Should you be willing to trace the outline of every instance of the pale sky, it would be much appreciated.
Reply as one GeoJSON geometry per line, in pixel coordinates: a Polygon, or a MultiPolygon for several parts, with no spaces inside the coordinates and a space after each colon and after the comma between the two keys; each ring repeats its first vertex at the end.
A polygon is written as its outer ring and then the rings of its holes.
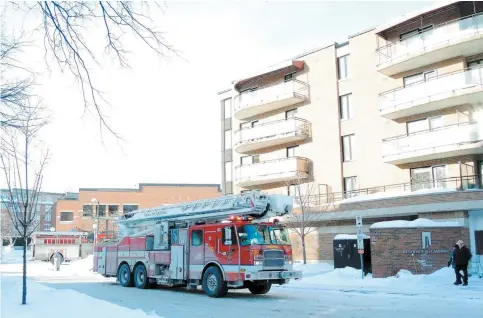
{"type": "MultiPolygon", "coordinates": [[[[112,128],[126,139],[119,145],[105,130],[102,144],[97,122],[93,116],[84,113],[80,92],[70,76],[63,74],[54,66],[51,73],[44,76],[38,90],[52,114],[52,123],[44,129],[42,136],[52,155],[44,177],[43,191],[77,191],[79,187],[135,187],[140,183],[150,182],[163,183],[221,183],[221,158],[220,109],[217,91],[230,87],[230,82],[250,70],[256,70],[276,63],[298,54],[335,41],[344,42],[348,36],[414,10],[430,5],[431,2],[293,2],[232,4],[227,1],[201,3],[197,2],[168,2],[163,15],[157,15],[155,19],[171,44],[182,53],[187,62],[174,58],[164,62],[145,47],[129,39],[128,47],[133,54],[130,58],[130,69],[118,69],[110,60],[94,73],[112,107],[106,108],[112,128]]],[[[36,65],[43,65],[42,51],[30,50],[27,59],[36,65]]],[[[102,34],[103,28],[90,32],[102,34]]]]}

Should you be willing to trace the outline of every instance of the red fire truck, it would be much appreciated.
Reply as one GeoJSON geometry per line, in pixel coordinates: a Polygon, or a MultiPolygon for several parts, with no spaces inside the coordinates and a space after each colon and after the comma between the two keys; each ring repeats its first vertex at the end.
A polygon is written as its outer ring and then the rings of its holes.
{"type": "Polygon", "coordinates": [[[57,251],[62,255],[62,261],[70,262],[72,260],[82,258],[82,249],[87,243],[88,232],[38,232],[34,232],[32,236],[33,240],[33,256],[35,260],[52,261],[52,257],[57,251]]]}
{"type": "Polygon", "coordinates": [[[196,289],[199,285],[211,297],[224,297],[229,289],[238,289],[247,288],[254,294],[266,294],[274,283],[281,285],[287,283],[292,279],[302,279],[302,272],[293,270],[292,249],[287,228],[275,219],[290,212],[293,205],[293,197],[281,195],[265,195],[256,190],[248,193],[226,196],[215,199],[198,201],[135,211],[124,215],[118,219],[120,238],[101,242],[95,247],[94,270],[107,277],[115,277],[124,288],[134,286],[144,289],[156,284],[168,286],[184,286],[188,289],[196,289]]]}

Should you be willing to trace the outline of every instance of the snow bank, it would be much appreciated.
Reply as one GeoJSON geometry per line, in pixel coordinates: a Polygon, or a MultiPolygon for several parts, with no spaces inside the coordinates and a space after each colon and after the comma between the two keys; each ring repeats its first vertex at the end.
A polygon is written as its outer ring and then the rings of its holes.
{"type": "Polygon", "coordinates": [[[2,294],[2,317],[7,318],[27,318],[38,317],[61,318],[84,318],[90,315],[94,317],[150,318],[160,317],[154,314],[147,314],[143,311],[139,309],[133,310],[108,302],[99,300],[73,290],[59,290],[47,287],[30,280],[28,282],[28,288],[27,305],[20,305],[21,299],[21,277],[6,277],[2,276],[2,289],[9,292],[2,294]],[[72,303],[76,308],[81,310],[74,310],[72,303]]]}
{"type": "Polygon", "coordinates": [[[379,192],[371,194],[366,194],[368,195],[361,194],[357,196],[345,199],[340,201],[341,204],[356,202],[373,200],[384,199],[395,197],[410,196],[431,194],[453,192],[457,192],[457,189],[445,188],[433,188],[429,189],[423,189],[409,192],[409,191],[403,192],[405,191],[398,192],[394,191],[394,192],[388,191],[390,192],[379,192]]]}
{"type": "MultiPolygon", "coordinates": [[[[357,235],[355,234],[339,234],[334,237],[334,240],[357,240],[357,235]]],[[[363,237],[364,239],[371,238],[365,234],[363,234],[363,237]]]]}
{"type": "Polygon", "coordinates": [[[436,221],[428,219],[420,218],[413,221],[396,220],[394,221],[377,222],[370,226],[371,229],[397,228],[405,228],[438,227],[458,227],[462,226],[457,222],[445,221],[436,221]]]}
{"type": "Polygon", "coordinates": [[[311,277],[317,275],[324,274],[333,270],[333,265],[326,263],[317,263],[315,264],[294,264],[294,269],[297,270],[301,270],[302,272],[303,278],[311,277]]]}

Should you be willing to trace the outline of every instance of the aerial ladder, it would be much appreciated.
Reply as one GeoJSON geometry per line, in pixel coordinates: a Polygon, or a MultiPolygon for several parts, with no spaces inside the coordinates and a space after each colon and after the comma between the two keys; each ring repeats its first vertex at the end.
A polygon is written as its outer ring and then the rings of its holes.
{"type": "Polygon", "coordinates": [[[200,221],[209,222],[214,222],[228,219],[230,217],[249,217],[260,220],[283,216],[292,211],[293,205],[293,199],[291,196],[271,194],[263,194],[258,190],[254,190],[246,193],[224,196],[213,199],[207,199],[190,202],[143,209],[138,210],[127,213],[119,217],[117,221],[119,228],[119,233],[120,237],[145,235],[154,231],[154,226],[162,222],[193,224],[200,221]]]}

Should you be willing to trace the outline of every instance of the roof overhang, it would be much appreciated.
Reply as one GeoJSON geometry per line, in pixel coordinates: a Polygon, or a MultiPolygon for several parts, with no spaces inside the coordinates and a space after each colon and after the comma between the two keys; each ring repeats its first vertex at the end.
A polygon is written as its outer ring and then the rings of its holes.
{"type": "Polygon", "coordinates": [[[269,76],[273,76],[277,74],[288,74],[293,72],[297,72],[303,70],[305,62],[301,60],[291,60],[278,64],[256,75],[236,81],[233,87],[238,91],[240,87],[246,84],[269,76]]]}
{"type": "Polygon", "coordinates": [[[438,2],[436,5],[430,6],[420,10],[414,11],[410,13],[391,20],[379,26],[375,29],[375,33],[378,34],[392,28],[396,26],[404,23],[419,16],[424,15],[451,5],[462,1],[444,1],[442,2],[438,2]]]}

